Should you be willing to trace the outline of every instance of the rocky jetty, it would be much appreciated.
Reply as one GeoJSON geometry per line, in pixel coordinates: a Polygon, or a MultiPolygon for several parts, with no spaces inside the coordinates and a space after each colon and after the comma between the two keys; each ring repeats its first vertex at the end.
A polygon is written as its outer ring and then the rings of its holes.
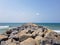
{"type": "Polygon", "coordinates": [[[29,23],[27,24],[23,24],[22,26],[10,29],[4,33],[2,34],[0,34],[0,45],[60,45],[60,34],[56,32],[54,32],[54,31],[47,28],[43,26],[36,25],[36,24],[29,23]]]}

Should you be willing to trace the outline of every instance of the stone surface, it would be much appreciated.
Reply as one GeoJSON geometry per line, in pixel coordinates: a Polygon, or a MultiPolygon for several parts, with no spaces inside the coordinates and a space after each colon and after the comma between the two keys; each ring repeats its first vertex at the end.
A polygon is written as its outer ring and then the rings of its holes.
{"type": "Polygon", "coordinates": [[[29,38],[25,40],[20,43],[20,45],[36,45],[36,43],[34,39],[30,38],[29,38]]]}
{"type": "Polygon", "coordinates": [[[6,38],[8,37],[4,35],[0,35],[0,40],[6,38]]]}

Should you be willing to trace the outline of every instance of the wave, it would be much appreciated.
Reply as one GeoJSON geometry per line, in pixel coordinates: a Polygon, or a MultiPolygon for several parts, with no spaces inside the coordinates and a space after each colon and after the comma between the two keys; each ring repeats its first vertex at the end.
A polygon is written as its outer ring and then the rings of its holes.
{"type": "Polygon", "coordinates": [[[54,30],[54,31],[59,33],[60,31],[60,30],[54,30]]]}
{"type": "MultiPolygon", "coordinates": [[[[9,29],[7,28],[11,29],[11,27],[9,26],[0,26],[0,29],[9,29]]],[[[52,31],[59,32],[60,32],[60,30],[54,30],[52,31]]],[[[13,28],[13,27],[12,26],[12,28],[13,28]]]]}
{"type": "Polygon", "coordinates": [[[0,29],[5,29],[9,28],[9,26],[0,26],[0,29]]]}

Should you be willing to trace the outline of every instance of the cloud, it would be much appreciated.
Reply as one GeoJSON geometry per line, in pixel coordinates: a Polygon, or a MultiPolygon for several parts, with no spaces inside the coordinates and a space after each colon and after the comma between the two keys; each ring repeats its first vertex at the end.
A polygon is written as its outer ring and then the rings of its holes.
{"type": "Polygon", "coordinates": [[[40,15],[40,13],[36,13],[36,15],[40,15]]]}

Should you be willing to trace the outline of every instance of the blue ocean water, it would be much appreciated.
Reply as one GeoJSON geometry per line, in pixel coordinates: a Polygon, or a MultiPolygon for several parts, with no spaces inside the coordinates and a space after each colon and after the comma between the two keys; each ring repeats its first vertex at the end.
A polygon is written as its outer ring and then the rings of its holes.
{"type": "MultiPolygon", "coordinates": [[[[20,26],[25,23],[0,23],[0,33],[2,33],[6,31],[7,30],[9,29],[7,28],[3,28],[6,27],[15,27],[20,26]],[[1,29],[2,28],[4,29],[1,29]]],[[[48,28],[54,30],[60,30],[60,23],[35,23],[35,24],[47,27],[48,28]]]]}
{"type": "Polygon", "coordinates": [[[60,30],[60,23],[36,23],[37,25],[41,25],[53,30],[60,30]]]}

